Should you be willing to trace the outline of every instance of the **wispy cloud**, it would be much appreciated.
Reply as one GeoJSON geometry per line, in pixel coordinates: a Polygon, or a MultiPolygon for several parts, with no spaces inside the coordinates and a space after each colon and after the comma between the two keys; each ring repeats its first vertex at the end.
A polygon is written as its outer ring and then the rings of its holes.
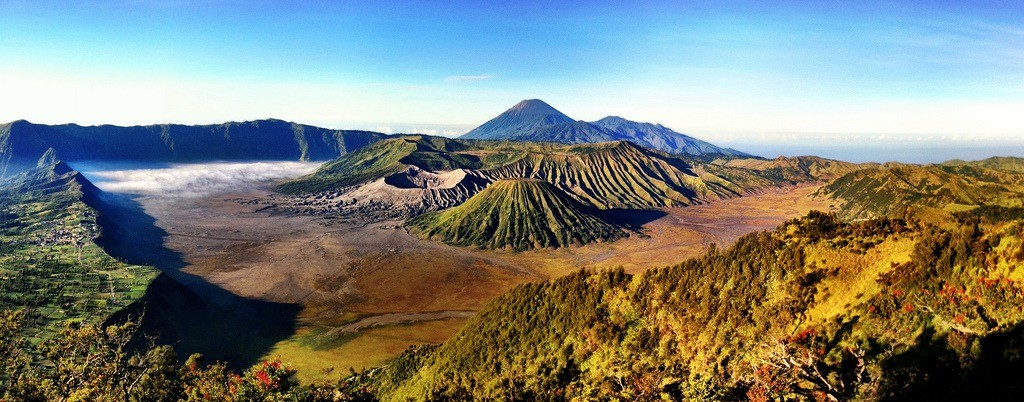
{"type": "Polygon", "coordinates": [[[494,75],[488,74],[482,74],[478,75],[461,75],[449,76],[444,78],[444,82],[449,83],[467,82],[480,81],[488,80],[494,78],[494,75]]]}
{"type": "Polygon", "coordinates": [[[104,191],[172,198],[190,198],[257,188],[277,180],[296,177],[310,173],[318,167],[320,163],[302,162],[256,162],[254,163],[208,163],[173,165],[169,167],[146,169],[106,170],[88,171],[84,172],[96,185],[104,191]]]}

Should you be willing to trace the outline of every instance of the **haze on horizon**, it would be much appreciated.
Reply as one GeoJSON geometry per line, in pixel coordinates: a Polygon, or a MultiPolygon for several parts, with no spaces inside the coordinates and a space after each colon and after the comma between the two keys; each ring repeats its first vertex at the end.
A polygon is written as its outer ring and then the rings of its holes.
{"type": "Polygon", "coordinates": [[[455,136],[491,118],[522,99],[539,97],[575,119],[596,120],[609,114],[661,124],[705,140],[758,153],[757,146],[783,154],[834,148],[881,149],[984,148],[1024,155],[1024,6],[1013,2],[908,1],[843,4],[807,1],[767,5],[756,2],[652,2],[637,6],[595,1],[582,8],[569,2],[484,2],[332,4],[228,0],[202,3],[172,0],[154,1],[62,2],[8,0],[0,2],[0,79],[6,95],[0,98],[0,122],[25,119],[35,122],[92,124],[211,123],[272,117],[320,126],[455,136]]]}

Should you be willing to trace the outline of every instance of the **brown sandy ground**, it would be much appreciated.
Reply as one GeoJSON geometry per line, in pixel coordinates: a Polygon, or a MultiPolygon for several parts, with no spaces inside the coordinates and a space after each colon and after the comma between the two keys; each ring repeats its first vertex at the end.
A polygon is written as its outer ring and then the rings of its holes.
{"type": "Polygon", "coordinates": [[[298,367],[303,380],[322,378],[325,367],[360,368],[380,364],[413,344],[440,342],[455,333],[470,315],[490,299],[519,283],[550,278],[583,268],[625,267],[630,272],[672,264],[696,255],[712,242],[726,246],[747,232],[772,228],[811,209],[828,210],[832,202],[810,197],[818,185],[805,184],[705,205],[663,210],[667,214],[644,225],[641,234],[620,241],[554,250],[538,250],[520,253],[459,248],[413,238],[401,227],[402,221],[369,223],[267,213],[261,205],[244,202],[269,195],[259,191],[188,200],[141,199],[144,208],[168,234],[164,246],[181,254],[187,265],[183,271],[199,276],[241,297],[302,305],[296,335],[275,345],[266,356],[278,356],[298,367]]]}

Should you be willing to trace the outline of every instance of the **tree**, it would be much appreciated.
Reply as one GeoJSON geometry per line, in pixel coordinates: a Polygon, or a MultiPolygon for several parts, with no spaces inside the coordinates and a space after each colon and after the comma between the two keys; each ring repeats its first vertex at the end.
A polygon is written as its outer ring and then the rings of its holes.
{"type": "Polygon", "coordinates": [[[27,397],[28,390],[23,385],[28,382],[30,355],[26,352],[29,348],[29,343],[20,335],[24,324],[24,312],[18,311],[1,310],[0,315],[0,368],[0,401],[6,398],[19,399],[32,399],[27,397]]]}

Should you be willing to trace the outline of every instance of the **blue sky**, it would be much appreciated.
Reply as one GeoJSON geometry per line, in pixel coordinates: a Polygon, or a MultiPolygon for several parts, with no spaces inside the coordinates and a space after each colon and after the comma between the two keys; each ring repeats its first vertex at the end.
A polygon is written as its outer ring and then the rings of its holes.
{"type": "Polygon", "coordinates": [[[826,142],[856,134],[886,134],[899,141],[1007,142],[1024,135],[1024,54],[1024,6],[1019,2],[924,1],[912,2],[719,2],[589,2],[586,6],[555,2],[395,2],[155,1],[65,2],[0,0],[0,81],[7,92],[0,102],[0,120],[132,124],[166,122],[203,123],[272,117],[328,126],[427,131],[452,135],[489,119],[523,98],[541,98],[574,118],[590,120],[613,114],[637,120],[659,122],[681,131],[725,143],[751,144],[782,139],[826,142]]]}

